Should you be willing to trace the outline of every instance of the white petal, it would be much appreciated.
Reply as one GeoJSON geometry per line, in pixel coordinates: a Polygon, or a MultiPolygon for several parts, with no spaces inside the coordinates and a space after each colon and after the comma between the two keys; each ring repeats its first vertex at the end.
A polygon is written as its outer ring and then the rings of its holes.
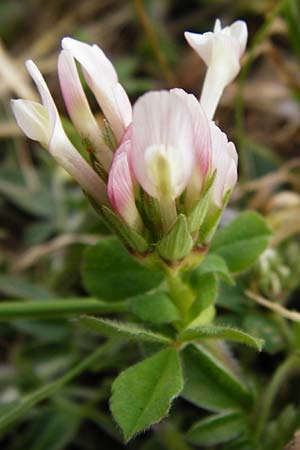
{"type": "Polygon", "coordinates": [[[75,62],[70,51],[63,49],[59,56],[58,63],[58,71],[60,83],[66,106],[70,116],[76,128],[82,137],[90,142],[93,148],[95,155],[106,171],[108,171],[112,162],[112,151],[104,144],[102,133],[92,113],[80,81],[75,62]]]}
{"type": "Polygon", "coordinates": [[[127,140],[121,144],[121,145],[115,154],[112,166],[109,174],[108,185],[108,193],[110,201],[113,207],[128,225],[137,231],[142,230],[142,222],[138,211],[135,204],[134,187],[127,156],[131,146],[131,142],[127,140]]]}
{"type": "Polygon", "coordinates": [[[240,20],[235,22],[230,26],[230,32],[231,36],[239,42],[239,51],[241,57],[246,48],[247,40],[248,36],[248,32],[246,23],[240,20]]]}
{"type": "Polygon", "coordinates": [[[189,211],[198,202],[206,179],[206,176],[211,165],[211,134],[209,124],[205,114],[199,102],[193,94],[187,94],[183,89],[173,89],[171,92],[179,96],[184,101],[190,112],[193,126],[194,146],[196,159],[192,175],[188,182],[185,199],[185,206],[189,211]]]}
{"type": "Polygon", "coordinates": [[[222,28],[220,19],[218,17],[215,22],[214,29],[214,33],[219,32],[221,32],[222,28]]]}
{"type": "Polygon", "coordinates": [[[186,39],[192,47],[204,61],[208,67],[206,76],[203,87],[200,101],[208,118],[212,119],[214,115],[216,108],[224,89],[236,76],[240,69],[240,58],[245,50],[247,39],[247,27],[244,21],[237,21],[230,26],[222,29],[220,21],[217,19],[213,32],[208,32],[203,34],[189,33],[185,33],[186,39]]]}
{"type": "Polygon", "coordinates": [[[178,95],[186,105],[190,113],[193,126],[194,148],[195,148],[197,165],[204,178],[210,166],[211,158],[211,135],[210,130],[209,123],[203,109],[200,104],[196,97],[192,94],[188,94],[182,89],[177,88],[170,90],[171,94],[178,95]]]}
{"type": "Polygon", "coordinates": [[[48,115],[49,125],[49,138],[47,143],[47,147],[49,151],[56,160],[70,175],[74,177],[84,190],[98,202],[108,204],[108,200],[106,192],[106,188],[103,182],[70,142],[64,131],[54,102],[46,84],[39,70],[32,61],[27,61],[26,66],[38,89],[42,99],[43,106],[48,115]]]}
{"type": "Polygon", "coordinates": [[[134,106],[133,115],[132,137],[131,162],[135,176],[138,181],[147,193],[152,196],[157,198],[160,196],[159,189],[159,181],[154,173],[156,169],[155,164],[151,166],[150,161],[151,157],[155,157],[156,163],[161,156],[161,163],[164,159],[164,166],[169,167],[170,179],[170,188],[173,198],[177,197],[182,193],[186,186],[191,175],[195,157],[193,137],[193,129],[191,116],[186,106],[179,96],[170,93],[166,91],[151,92],[140,97],[134,106]]]}
{"type": "Polygon", "coordinates": [[[82,65],[85,76],[89,86],[96,98],[116,137],[119,143],[126,128],[129,124],[131,120],[131,106],[129,100],[125,91],[118,86],[118,78],[115,70],[112,64],[99,47],[95,45],[91,46],[71,38],[64,38],[62,41],[62,47],[70,51],[75,59],[82,65]]]}
{"type": "Polygon", "coordinates": [[[50,134],[49,120],[47,112],[44,106],[38,103],[27,100],[18,99],[16,100],[11,100],[11,105],[14,115],[19,126],[26,135],[31,139],[35,140],[39,142],[45,147],[47,146],[50,134]]]}
{"type": "Polygon", "coordinates": [[[202,34],[189,32],[185,32],[184,35],[186,39],[190,46],[194,49],[207,65],[209,65],[211,58],[214,39],[214,34],[211,32],[207,32],[202,34]]]}
{"type": "Polygon", "coordinates": [[[211,133],[212,137],[212,171],[216,170],[216,175],[213,186],[212,193],[214,201],[218,207],[222,207],[223,198],[228,189],[232,189],[237,180],[237,153],[234,144],[228,141],[226,134],[221,131],[215,124],[214,122],[210,122],[211,133]]]}

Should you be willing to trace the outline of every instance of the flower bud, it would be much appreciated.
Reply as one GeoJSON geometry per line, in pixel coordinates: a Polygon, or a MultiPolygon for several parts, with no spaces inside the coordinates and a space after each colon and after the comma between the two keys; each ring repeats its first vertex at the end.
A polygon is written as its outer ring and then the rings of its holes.
{"type": "Polygon", "coordinates": [[[112,152],[105,143],[101,130],[92,113],[83,89],[80,81],[75,62],[70,51],[66,50],[62,50],[58,59],[58,71],[61,88],[68,112],[77,130],[82,137],[92,148],[92,150],[101,166],[108,172],[112,162],[112,152]]]}
{"type": "Polygon", "coordinates": [[[62,45],[63,49],[70,51],[72,55],[79,63],[82,67],[84,75],[89,86],[96,98],[118,142],[120,142],[127,126],[131,123],[132,111],[130,102],[124,89],[118,81],[117,74],[112,64],[101,49],[96,45],[92,46],[68,37],[62,40],[62,45]]]}

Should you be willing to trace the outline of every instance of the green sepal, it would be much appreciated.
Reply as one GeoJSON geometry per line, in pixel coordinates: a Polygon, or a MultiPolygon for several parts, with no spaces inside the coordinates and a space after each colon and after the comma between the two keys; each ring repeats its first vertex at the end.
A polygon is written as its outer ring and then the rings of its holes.
{"type": "Polygon", "coordinates": [[[136,203],[139,212],[146,227],[150,230],[154,237],[161,237],[162,230],[162,226],[160,208],[157,199],[152,197],[145,191],[140,187],[139,192],[138,199],[136,203]]]}
{"type": "Polygon", "coordinates": [[[207,182],[199,200],[192,210],[189,214],[187,219],[190,231],[192,234],[198,231],[206,216],[208,210],[210,197],[210,193],[213,182],[215,178],[215,172],[207,182]]]}
{"type": "Polygon", "coordinates": [[[177,218],[176,222],[168,233],[158,242],[157,246],[157,250],[160,256],[164,259],[170,261],[176,261],[182,259],[189,254],[193,247],[193,240],[189,231],[187,220],[185,215],[181,214],[177,218]]]}
{"type": "Polygon", "coordinates": [[[231,190],[228,190],[225,194],[223,200],[222,208],[219,208],[218,206],[211,202],[209,206],[207,214],[203,223],[200,230],[198,239],[197,243],[201,245],[205,245],[209,243],[215,233],[219,223],[222,213],[225,208],[231,194],[231,190]]]}
{"type": "Polygon", "coordinates": [[[126,225],[124,221],[109,208],[105,206],[101,206],[100,208],[105,221],[108,225],[113,231],[121,240],[126,246],[139,253],[145,253],[149,246],[146,240],[139,234],[134,230],[127,225],[126,225]]]}
{"type": "Polygon", "coordinates": [[[112,151],[115,151],[118,147],[118,143],[116,138],[110,126],[108,121],[104,118],[103,121],[103,125],[101,128],[102,133],[104,142],[112,151]]]}
{"type": "Polygon", "coordinates": [[[108,181],[108,174],[105,170],[100,162],[97,158],[94,152],[93,146],[90,140],[86,138],[85,140],[84,138],[84,144],[89,154],[90,163],[95,171],[99,176],[106,185],[108,181]]]}

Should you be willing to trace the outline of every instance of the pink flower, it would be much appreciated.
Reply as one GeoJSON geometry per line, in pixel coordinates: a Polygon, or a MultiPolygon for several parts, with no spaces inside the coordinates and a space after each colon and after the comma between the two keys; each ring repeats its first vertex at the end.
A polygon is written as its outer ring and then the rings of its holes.
{"type": "MultiPolygon", "coordinates": [[[[69,115],[77,131],[91,151],[96,162],[93,169],[66,137],[55,105],[43,78],[33,62],[27,62],[27,67],[41,95],[42,104],[21,100],[12,100],[12,106],[17,122],[27,136],[40,142],[77,181],[99,206],[104,205],[110,206],[132,230],[144,236],[147,224],[153,220],[151,230],[160,237],[162,232],[167,233],[175,223],[179,214],[186,214],[185,227],[189,226],[191,213],[204,215],[207,209],[201,207],[202,195],[208,180],[216,173],[210,193],[210,203],[222,211],[226,195],[232,190],[237,178],[237,155],[234,145],[211,119],[224,86],[235,76],[239,69],[239,58],[244,50],[246,39],[245,24],[239,21],[223,30],[217,20],[214,32],[202,35],[186,34],[188,40],[209,66],[200,103],[195,96],[180,89],[149,92],[140,97],[132,108],[127,95],[119,82],[114,67],[99,47],[88,45],[70,38],[64,38],[58,62],[58,72],[63,95],[69,115]],[[89,87],[95,96],[106,119],[107,126],[106,133],[95,119],[81,84],[75,60],[79,63],[89,87]],[[154,209],[146,208],[144,201],[150,201],[154,209]],[[108,183],[103,182],[108,174],[108,183]],[[155,211],[155,219],[150,215],[155,211]],[[97,167],[102,179],[96,172],[97,167]]],[[[191,232],[196,241],[198,233],[194,227],[191,232]]],[[[193,219],[193,223],[200,223],[204,216],[199,219],[193,219]]]]}
{"type": "MultiPolygon", "coordinates": [[[[118,161],[125,146],[132,173],[138,184],[152,197],[158,201],[164,227],[167,231],[177,218],[176,200],[188,186],[193,177],[194,172],[199,175],[200,180],[197,187],[200,193],[210,162],[210,131],[208,122],[199,104],[195,98],[181,90],[174,90],[169,92],[165,91],[146,93],[134,105],[133,112],[132,133],[126,142],[122,144],[116,155],[108,180],[115,179],[115,160],[118,161]]],[[[110,198],[117,210],[124,205],[124,194],[120,186],[112,187],[112,183],[108,182],[112,188],[109,192],[110,198]]],[[[126,173],[129,177],[129,168],[126,173]]],[[[131,187],[130,192],[134,192],[131,187]]]]}

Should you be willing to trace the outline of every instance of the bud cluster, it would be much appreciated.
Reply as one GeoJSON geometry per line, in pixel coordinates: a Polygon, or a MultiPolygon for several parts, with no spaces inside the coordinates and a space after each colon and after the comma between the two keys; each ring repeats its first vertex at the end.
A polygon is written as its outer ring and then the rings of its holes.
{"type": "Polygon", "coordinates": [[[213,121],[214,113],[224,88],[234,79],[240,69],[240,59],[245,49],[247,38],[247,29],[244,22],[239,21],[223,29],[217,19],[214,31],[202,34],[185,33],[186,39],[207,65],[207,72],[200,100],[181,89],[149,92],[140,97],[132,107],[126,92],[119,82],[116,72],[112,64],[99,47],[86,44],[70,38],[64,38],[58,61],[58,71],[61,88],[69,115],[86,148],[86,155],[81,155],[69,140],[64,130],[56,107],[43,77],[32,61],[27,61],[26,66],[36,85],[41,97],[41,104],[25,100],[12,100],[12,108],[18,124],[27,136],[41,143],[80,185],[104,220],[122,240],[130,251],[138,255],[154,254],[170,264],[181,262],[196,255],[205,252],[237,178],[237,153],[234,145],[213,121]],[[89,88],[96,98],[104,117],[103,122],[99,125],[92,112],[80,80],[79,65],[89,88]]]}

